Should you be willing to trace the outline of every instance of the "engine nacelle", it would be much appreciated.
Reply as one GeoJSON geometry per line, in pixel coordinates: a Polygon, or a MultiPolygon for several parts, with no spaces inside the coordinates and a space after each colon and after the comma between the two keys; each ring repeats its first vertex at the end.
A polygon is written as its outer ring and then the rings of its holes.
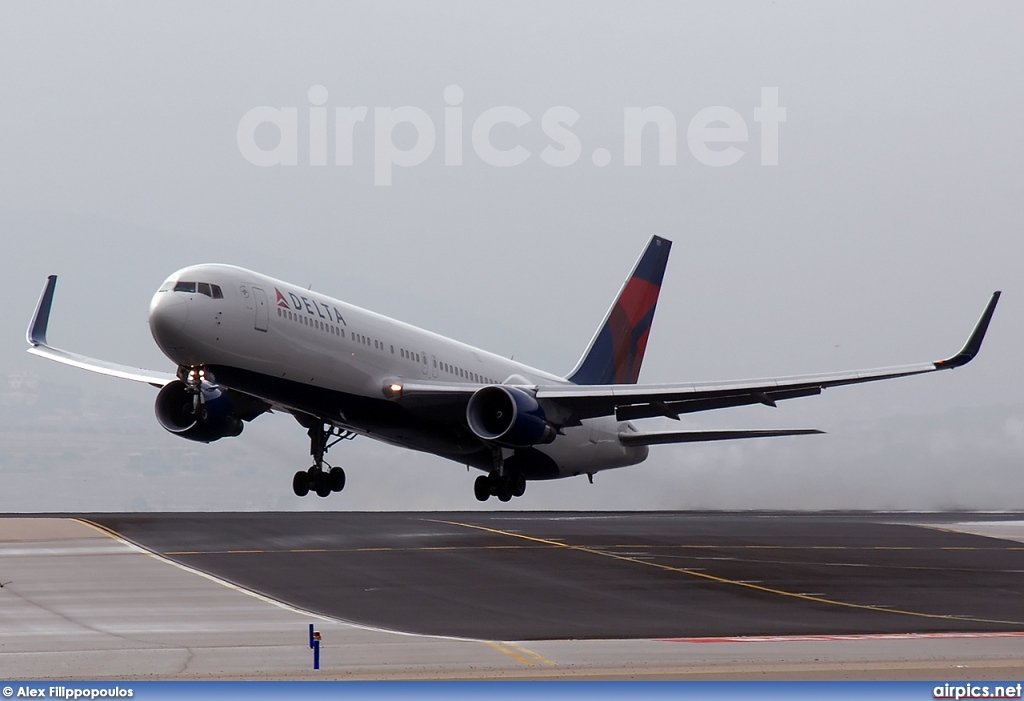
{"type": "Polygon", "coordinates": [[[532,395],[518,388],[496,385],[483,388],[474,393],[467,405],[467,421],[471,430],[480,439],[508,447],[521,448],[553,441],[558,433],[546,419],[543,409],[532,395]]]}
{"type": "Polygon", "coordinates": [[[155,405],[156,416],[161,426],[171,433],[190,440],[207,443],[215,441],[221,438],[238,436],[243,430],[243,422],[233,414],[230,399],[215,385],[204,381],[200,387],[198,407],[195,401],[195,394],[189,391],[184,383],[178,380],[174,380],[162,388],[157,397],[155,405]]]}

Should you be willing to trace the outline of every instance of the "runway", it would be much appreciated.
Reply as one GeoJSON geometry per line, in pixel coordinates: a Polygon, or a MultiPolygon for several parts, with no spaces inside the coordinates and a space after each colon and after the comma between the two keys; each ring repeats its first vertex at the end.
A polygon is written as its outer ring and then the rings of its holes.
{"type": "Polygon", "coordinates": [[[0,676],[8,678],[756,678],[990,679],[1015,677],[1024,666],[1024,517],[1018,514],[956,515],[715,513],[480,513],[95,514],[49,518],[0,518],[0,621],[0,676]],[[324,670],[312,674],[306,638],[309,621],[324,632],[324,670]]]}
{"type": "Polygon", "coordinates": [[[363,624],[421,634],[494,639],[658,638],[963,631],[1024,631],[1024,544],[928,527],[891,522],[893,518],[846,515],[712,514],[543,514],[465,513],[457,514],[305,513],[301,514],[208,514],[104,516],[89,519],[155,552],[310,611],[363,624]]]}

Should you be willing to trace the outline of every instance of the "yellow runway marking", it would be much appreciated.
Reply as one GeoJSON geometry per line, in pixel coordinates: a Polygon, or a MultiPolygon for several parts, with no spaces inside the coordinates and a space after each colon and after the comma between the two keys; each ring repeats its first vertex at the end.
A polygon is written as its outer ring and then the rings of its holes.
{"type": "Polygon", "coordinates": [[[699,571],[667,565],[583,546],[573,545],[473,524],[442,520],[426,519],[427,521],[483,531],[502,536],[525,539],[534,542],[565,548],[576,551],[663,570],[679,573],[706,580],[790,598],[841,607],[932,619],[1020,626],[1024,626],[1024,622],[1020,621],[974,618],[976,617],[928,613],[898,609],[884,606],[851,603],[807,594],[795,593],[758,584],[733,580],[699,571]]]}
{"type": "Polygon", "coordinates": [[[485,641],[485,644],[502,653],[510,657],[520,663],[526,666],[536,666],[536,663],[531,661],[512,650],[497,642],[485,641]]]}
{"type": "Polygon", "coordinates": [[[535,652],[515,643],[509,642],[504,642],[504,645],[508,647],[516,650],[532,658],[541,664],[548,666],[558,666],[555,662],[546,658],[535,652]]]}
{"type": "Polygon", "coordinates": [[[69,520],[85,525],[97,531],[106,536],[122,542],[127,542],[116,532],[106,527],[83,518],[73,518],[69,520]]]}
{"type": "Polygon", "coordinates": [[[486,644],[494,649],[499,651],[515,660],[521,664],[531,667],[541,664],[548,666],[557,666],[556,663],[534,652],[514,643],[508,642],[482,641],[486,644]]]}

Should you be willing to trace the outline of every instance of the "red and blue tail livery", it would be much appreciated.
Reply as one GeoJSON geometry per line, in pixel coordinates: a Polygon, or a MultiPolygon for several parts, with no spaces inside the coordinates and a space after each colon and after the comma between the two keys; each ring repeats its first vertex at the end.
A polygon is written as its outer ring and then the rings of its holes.
{"type": "Polygon", "coordinates": [[[567,379],[577,385],[637,384],[638,379],[671,247],[671,241],[654,235],[607,314],[603,323],[577,367],[567,379]]]}

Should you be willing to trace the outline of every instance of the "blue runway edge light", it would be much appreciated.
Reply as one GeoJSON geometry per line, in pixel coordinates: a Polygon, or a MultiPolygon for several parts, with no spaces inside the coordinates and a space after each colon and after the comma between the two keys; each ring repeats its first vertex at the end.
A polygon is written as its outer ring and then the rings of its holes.
{"type": "Polygon", "coordinates": [[[314,624],[310,623],[309,626],[309,646],[313,651],[313,670],[320,670],[320,650],[321,636],[319,632],[314,630],[314,624]]]}

